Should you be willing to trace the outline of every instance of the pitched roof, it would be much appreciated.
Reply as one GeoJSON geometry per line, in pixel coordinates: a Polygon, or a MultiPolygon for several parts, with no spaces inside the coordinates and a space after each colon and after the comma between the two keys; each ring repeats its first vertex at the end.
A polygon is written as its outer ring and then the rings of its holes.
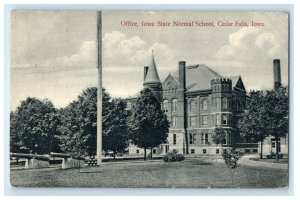
{"type": "MultiPolygon", "coordinates": [[[[197,64],[195,65],[190,65],[186,67],[186,88],[188,92],[195,91],[203,90],[207,90],[211,89],[211,82],[210,82],[212,79],[223,78],[221,75],[209,68],[206,65],[202,64],[197,64]]],[[[178,75],[176,76],[173,75],[174,78],[175,76],[178,81],[178,75]]]]}
{"type": "Polygon", "coordinates": [[[232,87],[235,87],[236,86],[238,81],[240,77],[241,76],[234,76],[230,77],[227,77],[227,78],[232,80],[232,87]]]}
{"type": "Polygon", "coordinates": [[[157,72],[156,64],[155,62],[153,52],[150,60],[150,63],[147,65],[145,66],[148,66],[148,70],[144,81],[144,84],[151,83],[161,83],[157,72]]]}

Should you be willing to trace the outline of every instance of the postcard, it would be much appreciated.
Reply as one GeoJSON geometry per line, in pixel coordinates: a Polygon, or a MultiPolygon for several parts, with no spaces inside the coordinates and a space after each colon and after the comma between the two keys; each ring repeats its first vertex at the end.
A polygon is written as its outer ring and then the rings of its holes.
{"type": "Polygon", "coordinates": [[[74,187],[119,188],[288,188],[289,184],[289,90],[289,13],[282,12],[244,11],[237,12],[225,11],[67,11],[59,10],[43,11],[15,10],[11,12],[11,33],[10,156],[10,184],[16,187],[74,187]]]}

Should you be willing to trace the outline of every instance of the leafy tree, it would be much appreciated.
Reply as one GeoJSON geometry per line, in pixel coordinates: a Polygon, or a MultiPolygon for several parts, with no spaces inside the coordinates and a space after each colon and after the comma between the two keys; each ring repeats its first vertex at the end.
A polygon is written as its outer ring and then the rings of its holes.
{"type": "Polygon", "coordinates": [[[124,151],[128,146],[129,144],[129,138],[128,121],[129,111],[126,110],[127,103],[123,100],[119,99],[113,99],[109,106],[110,108],[110,112],[105,112],[103,116],[105,119],[105,124],[106,122],[105,128],[103,132],[103,148],[105,151],[109,151],[109,150],[113,151],[114,159],[116,154],[116,153],[124,151]]]}
{"type": "Polygon", "coordinates": [[[213,142],[218,145],[218,144],[222,144],[226,143],[226,131],[222,128],[218,127],[214,129],[212,137],[213,142]]]}
{"type": "MultiPolygon", "coordinates": [[[[63,126],[60,127],[62,144],[61,145],[62,150],[70,153],[74,156],[85,156],[87,155],[92,156],[96,154],[97,138],[97,87],[92,87],[83,91],[83,92],[78,98],[65,108],[62,111],[63,126]]],[[[103,98],[102,123],[103,133],[102,137],[103,147],[104,151],[112,150],[115,154],[124,150],[128,145],[128,131],[127,120],[128,112],[125,110],[126,106],[126,102],[119,99],[111,99],[110,95],[103,88],[103,98]]]]}
{"type": "MultiPolygon", "coordinates": [[[[61,110],[62,120],[63,126],[60,127],[61,135],[61,148],[64,152],[68,152],[75,156],[95,155],[96,149],[97,125],[97,87],[92,87],[83,91],[81,95],[79,95],[77,99],[71,103],[65,108],[61,110]]],[[[105,92],[104,95],[108,95],[105,92]]]]}
{"type": "Polygon", "coordinates": [[[131,132],[131,137],[133,144],[134,144],[141,148],[144,148],[144,158],[146,161],[146,149],[150,147],[152,157],[152,148],[157,146],[164,142],[166,142],[167,138],[167,134],[169,130],[169,123],[165,114],[161,109],[161,106],[159,101],[154,94],[150,89],[146,88],[146,89],[142,90],[136,104],[135,111],[133,112],[130,124],[131,132]]]}
{"type": "Polygon", "coordinates": [[[280,139],[280,137],[285,137],[288,132],[288,110],[289,106],[288,101],[288,91],[287,87],[282,87],[278,86],[274,89],[276,90],[267,91],[266,95],[265,96],[265,103],[266,101],[265,108],[267,117],[265,123],[266,128],[267,127],[268,131],[271,136],[275,137],[276,145],[276,158],[279,159],[279,145],[278,143],[280,139]]]}
{"type": "Polygon", "coordinates": [[[280,137],[285,137],[288,132],[288,95],[287,88],[279,86],[274,89],[266,92],[260,91],[252,92],[250,95],[250,99],[248,105],[248,110],[245,115],[240,125],[242,135],[254,142],[261,141],[261,151],[260,158],[262,158],[262,148],[263,140],[268,136],[274,136],[276,143],[276,154],[278,159],[279,144],[278,144],[280,137]]]}
{"type": "Polygon", "coordinates": [[[247,102],[247,110],[242,120],[240,121],[239,126],[241,133],[241,135],[247,139],[249,141],[256,142],[261,142],[260,158],[264,157],[263,156],[263,141],[269,134],[269,132],[266,123],[267,117],[266,102],[264,97],[264,93],[261,91],[252,91],[250,94],[250,98],[247,102]]]}
{"type": "Polygon", "coordinates": [[[35,98],[28,97],[25,101],[22,101],[20,106],[16,110],[15,112],[11,112],[10,117],[10,148],[11,152],[17,152],[28,153],[33,151],[40,154],[50,153],[52,151],[59,151],[59,132],[58,127],[60,126],[60,122],[59,115],[57,110],[50,101],[46,99],[42,100],[35,98]]]}

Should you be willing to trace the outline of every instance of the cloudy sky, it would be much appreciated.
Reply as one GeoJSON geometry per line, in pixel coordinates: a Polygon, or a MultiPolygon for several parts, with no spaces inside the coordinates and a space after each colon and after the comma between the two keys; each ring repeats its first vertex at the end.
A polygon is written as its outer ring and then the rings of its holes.
{"type": "MultiPolygon", "coordinates": [[[[247,90],[258,89],[271,89],[273,84],[272,62],[275,57],[281,59],[282,73],[282,80],[285,85],[288,81],[288,18],[285,13],[221,12],[175,12],[171,13],[161,12],[103,12],[103,85],[113,97],[127,97],[135,94],[142,88],[143,66],[148,62],[153,49],[160,78],[162,82],[168,74],[177,72],[178,60],[184,60],[189,64],[205,64],[223,76],[241,75],[247,90]],[[214,27],[151,27],[121,26],[122,21],[141,22],[152,22],[163,21],[167,22],[180,21],[214,21],[214,27]],[[235,26],[227,27],[216,26],[219,21],[226,22],[245,21],[250,25],[251,21],[264,23],[264,27],[239,27],[235,26]]],[[[11,19],[11,110],[15,109],[23,99],[29,96],[49,99],[58,107],[63,107],[76,98],[85,88],[97,85],[96,12],[90,11],[64,11],[22,12],[12,12],[11,19]]]]}

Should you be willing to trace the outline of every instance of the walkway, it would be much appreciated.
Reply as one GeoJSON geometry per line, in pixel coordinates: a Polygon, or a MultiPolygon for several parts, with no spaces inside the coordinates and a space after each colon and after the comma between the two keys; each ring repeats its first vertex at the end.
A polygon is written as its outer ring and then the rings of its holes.
{"type": "Polygon", "coordinates": [[[239,162],[240,164],[245,165],[257,167],[262,167],[278,169],[285,169],[287,170],[288,168],[288,164],[282,163],[274,163],[262,162],[258,161],[250,160],[250,158],[258,158],[258,156],[256,155],[246,155],[242,157],[239,162]]]}

